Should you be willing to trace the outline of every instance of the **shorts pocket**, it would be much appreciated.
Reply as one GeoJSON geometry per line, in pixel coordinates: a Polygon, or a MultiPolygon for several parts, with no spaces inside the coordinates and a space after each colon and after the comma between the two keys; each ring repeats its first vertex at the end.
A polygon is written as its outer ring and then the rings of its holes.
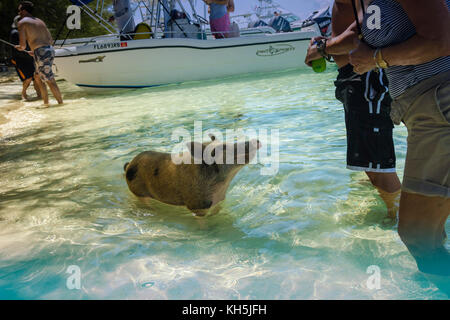
{"type": "Polygon", "coordinates": [[[440,115],[441,115],[443,120],[449,124],[450,124],[450,81],[448,81],[436,87],[435,95],[435,99],[436,105],[440,115]]]}

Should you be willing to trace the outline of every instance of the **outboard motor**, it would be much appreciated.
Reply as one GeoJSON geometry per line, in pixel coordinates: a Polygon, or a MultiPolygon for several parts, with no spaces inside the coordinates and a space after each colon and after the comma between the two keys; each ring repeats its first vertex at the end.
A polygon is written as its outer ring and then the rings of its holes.
{"type": "Polygon", "coordinates": [[[277,32],[291,32],[292,30],[290,23],[288,20],[281,16],[275,16],[269,23],[269,25],[277,32]]]}
{"type": "Polygon", "coordinates": [[[316,11],[309,17],[303,22],[302,27],[307,27],[312,25],[317,24],[318,27],[323,37],[324,36],[330,36],[331,34],[331,15],[329,9],[331,7],[327,7],[327,8],[316,11]]]}

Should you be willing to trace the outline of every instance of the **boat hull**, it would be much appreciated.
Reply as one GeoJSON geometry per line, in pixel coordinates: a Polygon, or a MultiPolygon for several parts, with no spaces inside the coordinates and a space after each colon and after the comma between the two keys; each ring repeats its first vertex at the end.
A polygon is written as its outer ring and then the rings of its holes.
{"type": "Polygon", "coordinates": [[[200,80],[220,78],[248,73],[255,73],[279,71],[304,66],[304,60],[309,41],[316,34],[305,32],[254,36],[217,40],[177,39],[157,39],[135,40],[126,42],[116,41],[97,42],[89,45],[57,49],[55,60],[56,71],[59,76],[81,87],[108,88],[146,87],[200,80]]]}

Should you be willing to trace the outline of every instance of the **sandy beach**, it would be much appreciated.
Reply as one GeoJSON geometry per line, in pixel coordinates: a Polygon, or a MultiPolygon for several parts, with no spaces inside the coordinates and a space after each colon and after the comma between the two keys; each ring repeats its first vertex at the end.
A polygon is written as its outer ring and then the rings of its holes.
{"type": "Polygon", "coordinates": [[[10,120],[7,116],[8,113],[19,108],[24,105],[21,99],[21,83],[14,69],[10,67],[7,72],[0,72],[0,126],[6,123],[10,120]]]}
{"type": "MultiPolygon", "coordinates": [[[[39,108],[42,104],[42,100],[38,99],[32,82],[27,91],[29,99],[25,101],[21,98],[22,84],[13,67],[9,67],[7,72],[0,72],[0,126],[3,126],[11,121],[12,117],[11,112],[23,107],[39,108]]],[[[0,130],[0,137],[3,136],[2,130],[0,130]]]]}

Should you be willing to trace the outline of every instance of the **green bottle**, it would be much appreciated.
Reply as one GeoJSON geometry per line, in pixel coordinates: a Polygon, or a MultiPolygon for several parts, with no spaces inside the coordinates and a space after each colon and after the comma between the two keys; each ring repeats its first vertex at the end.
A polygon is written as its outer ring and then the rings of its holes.
{"type": "Polygon", "coordinates": [[[324,72],[326,69],[326,62],[325,58],[322,57],[322,58],[315,60],[310,63],[312,63],[312,67],[314,71],[314,72],[319,73],[324,72]]]}

